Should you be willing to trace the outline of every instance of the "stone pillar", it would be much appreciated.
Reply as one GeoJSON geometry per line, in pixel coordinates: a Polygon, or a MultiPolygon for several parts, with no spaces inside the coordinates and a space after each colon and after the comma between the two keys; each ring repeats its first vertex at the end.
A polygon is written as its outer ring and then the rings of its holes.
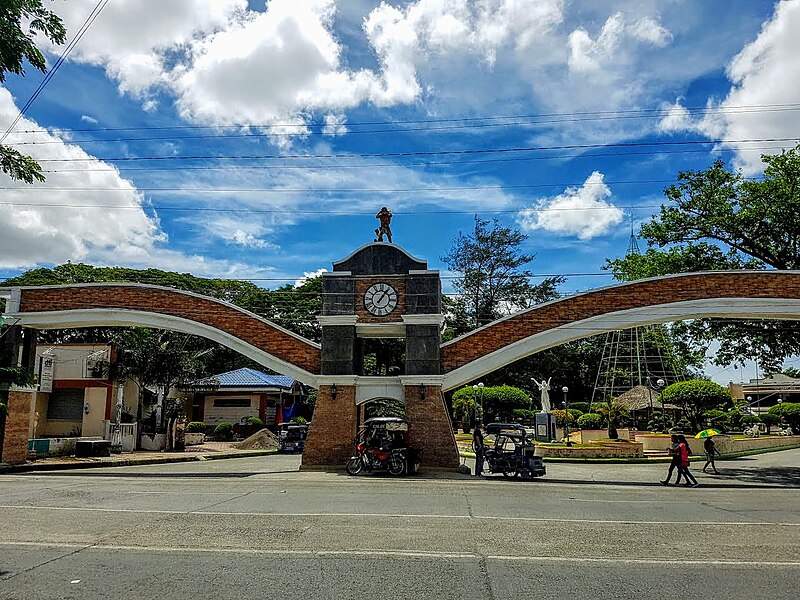
{"type": "Polygon", "coordinates": [[[353,451],[353,440],[356,434],[356,422],[355,385],[336,385],[336,398],[333,397],[333,385],[322,385],[319,389],[311,427],[309,431],[302,459],[302,469],[309,469],[331,467],[343,468],[353,451]]]}
{"type": "Polygon", "coordinates": [[[8,394],[8,408],[6,418],[5,431],[2,454],[2,462],[9,464],[18,464],[26,462],[28,453],[28,440],[31,410],[35,397],[35,393],[31,391],[10,390],[8,394]]]}
{"type": "Polygon", "coordinates": [[[406,418],[409,422],[409,446],[422,450],[421,465],[428,468],[450,470],[456,470],[459,465],[458,449],[440,385],[404,385],[406,418]]]}

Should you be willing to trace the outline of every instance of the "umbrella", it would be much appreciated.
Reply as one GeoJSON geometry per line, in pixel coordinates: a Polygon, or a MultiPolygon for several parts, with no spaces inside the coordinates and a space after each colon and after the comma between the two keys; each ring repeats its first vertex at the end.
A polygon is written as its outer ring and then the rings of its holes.
{"type": "Polygon", "coordinates": [[[706,438],[722,434],[722,432],[716,429],[710,428],[701,431],[695,435],[696,439],[706,438]]]}

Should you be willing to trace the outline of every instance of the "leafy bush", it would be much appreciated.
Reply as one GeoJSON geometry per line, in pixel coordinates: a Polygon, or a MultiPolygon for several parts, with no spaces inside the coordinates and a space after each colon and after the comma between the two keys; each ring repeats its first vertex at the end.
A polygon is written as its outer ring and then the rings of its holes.
{"type": "Polygon", "coordinates": [[[206,426],[204,422],[196,421],[192,421],[194,422],[189,422],[186,426],[185,431],[188,433],[202,433],[205,429],[206,426]]]}
{"type": "Polygon", "coordinates": [[[780,415],[772,414],[768,413],[761,415],[762,422],[766,425],[768,434],[770,431],[772,426],[780,424],[780,415]]]}
{"type": "MultiPolygon", "coordinates": [[[[556,425],[563,428],[565,424],[566,414],[564,410],[560,409],[551,410],[556,420],[556,425]]],[[[572,427],[576,422],[576,416],[570,412],[569,419],[569,423],[572,427]]]]}
{"type": "Polygon", "coordinates": [[[741,418],[742,425],[749,426],[755,423],[761,423],[762,419],[757,415],[753,415],[747,414],[749,415],[743,415],[742,420],[741,418]]]}
{"type": "Polygon", "coordinates": [[[233,433],[233,424],[229,422],[221,422],[215,427],[214,432],[215,436],[223,440],[227,441],[232,439],[233,433]]]}
{"type": "MultiPolygon", "coordinates": [[[[522,390],[513,386],[503,385],[492,387],[485,387],[477,393],[478,415],[481,419],[480,410],[481,404],[489,420],[507,419],[511,416],[514,409],[520,409],[528,407],[531,401],[528,395],[522,390]]],[[[454,417],[462,421],[471,419],[474,413],[476,401],[476,394],[471,386],[465,386],[454,393],[452,402],[454,417]]]]}
{"type": "Polygon", "coordinates": [[[512,415],[513,419],[517,421],[535,421],[536,411],[532,410],[524,409],[512,409],[512,415]]]}
{"type": "Polygon", "coordinates": [[[291,419],[290,422],[299,424],[304,425],[308,423],[307,419],[301,416],[296,416],[291,419]]]}
{"type": "Polygon", "coordinates": [[[600,429],[603,423],[603,418],[600,414],[594,413],[585,413],[577,418],[577,422],[578,426],[582,429],[600,429]]]}
{"type": "Polygon", "coordinates": [[[577,421],[578,418],[584,414],[584,411],[580,410],[579,409],[570,407],[568,410],[573,420],[577,421]]]}
{"type": "Polygon", "coordinates": [[[590,403],[586,402],[570,402],[570,407],[575,408],[573,409],[580,410],[582,413],[586,413],[590,412],[590,403]]]}
{"type": "Polygon", "coordinates": [[[681,407],[686,418],[691,424],[692,429],[698,428],[704,413],[709,410],[716,408],[720,404],[731,404],[731,397],[729,391],[721,385],[705,380],[691,380],[675,383],[664,389],[661,395],[661,402],[668,404],[674,404],[681,407]]]}
{"type": "Polygon", "coordinates": [[[244,419],[244,424],[250,427],[254,428],[263,429],[265,425],[263,420],[258,417],[250,416],[244,419]]]}
{"type": "Polygon", "coordinates": [[[782,417],[784,421],[796,431],[800,430],[800,403],[789,403],[785,402],[774,406],[769,409],[768,414],[773,414],[779,417],[782,417]]]}

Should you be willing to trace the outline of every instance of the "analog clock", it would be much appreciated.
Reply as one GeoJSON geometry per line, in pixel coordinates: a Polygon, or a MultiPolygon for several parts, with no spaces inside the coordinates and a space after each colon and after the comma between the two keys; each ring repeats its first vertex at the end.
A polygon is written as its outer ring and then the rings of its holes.
{"type": "Polygon", "coordinates": [[[364,298],[364,304],[366,309],[372,314],[378,316],[385,316],[392,312],[397,305],[398,296],[396,291],[392,286],[385,283],[376,283],[369,287],[365,293],[364,298]]]}

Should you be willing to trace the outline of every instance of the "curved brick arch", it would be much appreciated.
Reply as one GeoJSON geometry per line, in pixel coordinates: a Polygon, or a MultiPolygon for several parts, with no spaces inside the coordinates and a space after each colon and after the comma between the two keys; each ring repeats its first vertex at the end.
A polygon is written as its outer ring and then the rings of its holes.
{"type": "Polygon", "coordinates": [[[607,287],[538,306],[494,322],[441,346],[442,369],[445,374],[443,386],[445,390],[461,386],[496,369],[532,354],[563,343],[610,331],[657,323],[704,317],[800,319],[800,271],[741,271],[737,272],[707,272],[661,277],[607,287]]]}
{"type": "Polygon", "coordinates": [[[147,326],[184,332],[208,338],[227,346],[276,371],[293,377],[306,384],[316,387],[320,366],[320,346],[256,315],[226,302],[192,293],[156,286],[140,284],[84,284],[78,285],[12,288],[7,313],[18,319],[18,325],[41,328],[57,328],[99,326],[147,326]]]}

